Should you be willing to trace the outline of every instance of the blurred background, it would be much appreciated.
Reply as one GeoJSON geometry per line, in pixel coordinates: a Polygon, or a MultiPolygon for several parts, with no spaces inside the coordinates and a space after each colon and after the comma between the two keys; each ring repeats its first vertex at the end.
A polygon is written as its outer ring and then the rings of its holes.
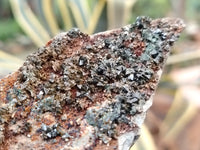
{"type": "Polygon", "coordinates": [[[179,41],[175,45],[169,58],[155,95],[153,105],[148,112],[146,120],[141,133],[141,137],[137,143],[133,146],[131,150],[200,150],[200,115],[199,111],[200,101],[200,0],[110,0],[0,0],[0,79],[8,74],[18,69],[25,59],[27,55],[37,50],[38,47],[43,45],[55,35],[63,31],[67,31],[73,27],[78,27],[84,32],[90,34],[122,26],[126,24],[134,22],[137,16],[150,16],[151,18],[166,17],[178,17],[183,18],[187,26],[179,41]]]}

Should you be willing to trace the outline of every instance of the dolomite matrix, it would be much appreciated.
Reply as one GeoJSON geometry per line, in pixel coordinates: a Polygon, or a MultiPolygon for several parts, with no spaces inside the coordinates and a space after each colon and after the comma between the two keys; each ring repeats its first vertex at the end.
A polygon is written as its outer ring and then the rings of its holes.
{"type": "Polygon", "coordinates": [[[179,19],[173,19],[167,18],[152,20],[147,17],[138,17],[135,23],[125,26],[121,28],[96,34],[90,36],[82,32],[77,29],[73,29],[67,32],[59,34],[36,52],[28,56],[22,67],[14,73],[0,80],[0,149],[5,150],[28,149],[69,150],[95,150],[99,149],[106,150],[128,150],[132,146],[139,136],[139,130],[145,118],[146,112],[152,103],[152,97],[162,71],[163,66],[170,51],[170,48],[177,39],[184,26],[183,22],[179,19]]]}

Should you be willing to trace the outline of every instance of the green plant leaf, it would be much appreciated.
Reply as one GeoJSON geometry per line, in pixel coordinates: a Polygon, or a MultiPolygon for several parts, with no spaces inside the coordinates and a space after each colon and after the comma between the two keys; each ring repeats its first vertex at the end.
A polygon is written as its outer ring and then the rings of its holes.
{"type": "Polygon", "coordinates": [[[5,75],[7,74],[15,71],[22,65],[23,61],[11,55],[6,53],[1,50],[0,51],[0,76],[5,75]]]}
{"type": "Polygon", "coordinates": [[[164,122],[163,120],[162,125],[160,129],[161,131],[161,136],[163,137],[163,141],[167,142],[172,140],[175,139],[187,124],[193,117],[198,111],[197,107],[195,105],[194,101],[198,102],[199,100],[199,94],[194,94],[196,93],[194,92],[199,93],[199,88],[194,88],[190,87],[188,88],[186,87],[187,90],[185,90],[184,86],[177,90],[175,95],[174,100],[171,107],[166,116],[164,122]],[[188,95],[188,92],[186,92],[192,90],[192,94],[193,92],[192,96],[190,91],[188,95]],[[198,95],[198,97],[195,96],[198,95]]]}
{"type": "Polygon", "coordinates": [[[48,33],[38,20],[37,18],[32,11],[28,5],[26,1],[27,0],[10,0],[11,8],[12,6],[13,13],[17,21],[23,29],[29,36],[34,42],[35,43],[39,46],[44,45],[50,38],[50,37],[48,33]]]}
{"type": "Polygon", "coordinates": [[[108,15],[107,13],[108,19],[108,28],[110,29],[114,28],[121,27],[126,24],[127,24],[131,16],[131,10],[137,0],[107,0],[107,9],[108,15]]]}
{"type": "Polygon", "coordinates": [[[135,144],[130,150],[156,150],[156,148],[153,137],[152,138],[151,134],[148,129],[145,125],[143,125],[141,130],[141,134],[139,139],[135,144]]]}
{"type": "Polygon", "coordinates": [[[57,0],[57,2],[61,15],[63,23],[64,21],[65,29],[68,30],[73,27],[72,19],[70,15],[69,8],[70,7],[66,4],[66,0],[57,0]]]}

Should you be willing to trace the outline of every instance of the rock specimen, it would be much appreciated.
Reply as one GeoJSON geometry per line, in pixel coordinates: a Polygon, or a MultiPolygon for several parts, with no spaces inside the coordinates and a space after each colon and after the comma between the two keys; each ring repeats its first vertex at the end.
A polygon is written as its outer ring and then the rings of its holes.
{"type": "Polygon", "coordinates": [[[170,51],[170,48],[177,39],[184,26],[181,20],[168,18],[153,20],[147,17],[138,17],[135,23],[121,28],[88,36],[77,29],[73,29],[67,32],[59,34],[36,52],[28,56],[22,67],[14,73],[0,80],[0,148],[4,150],[26,149],[71,150],[95,150],[99,149],[106,150],[128,150],[134,143],[139,136],[139,130],[144,120],[147,109],[152,105],[152,97],[162,71],[163,66],[170,51]]]}

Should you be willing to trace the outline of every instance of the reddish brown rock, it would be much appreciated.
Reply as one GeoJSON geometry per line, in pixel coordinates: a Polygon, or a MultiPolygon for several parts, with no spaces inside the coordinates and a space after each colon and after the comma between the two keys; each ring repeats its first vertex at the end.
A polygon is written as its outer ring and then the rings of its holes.
{"type": "Polygon", "coordinates": [[[81,32],[77,29],[73,29],[67,32],[59,34],[36,52],[28,56],[22,67],[16,72],[5,78],[0,80],[0,135],[1,149],[7,149],[11,150],[18,149],[45,149],[52,150],[58,149],[69,150],[110,149],[128,150],[139,136],[138,132],[144,120],[147,109],[152,105],[152,97],[162,71],[163,66],[170,51],[170,48],[177,39],[184,26],[181,20],[168,18],[153,20],[146,17],[138,17],[135,23],[122,28],[96,34],[90,36],[81,32]]]}

